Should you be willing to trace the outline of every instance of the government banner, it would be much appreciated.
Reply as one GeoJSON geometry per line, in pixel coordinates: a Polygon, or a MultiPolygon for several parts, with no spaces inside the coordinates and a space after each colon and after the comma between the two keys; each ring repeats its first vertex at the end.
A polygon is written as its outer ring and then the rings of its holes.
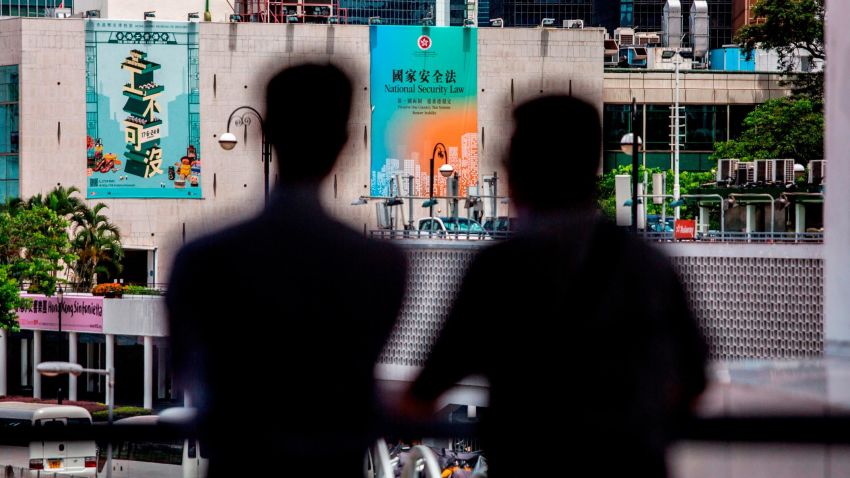
{"type": "Polygon", "coordinates": [[[86,25],[87,175],[87,197],[92,199],[107,198],[201,198],[201,173],[198,56],[198,23],[113,20],[87,20],[86,25]]]}
{"type": "Polygon", "coordinates": [[[398,195],[397,185],[390,191],[390,179],[401,185],[401,193],[407,195],[408,176],[414,176],[413,196],[428,196],[430,192],[431,162],[433,157],[434,196],[446,196],[446,179],[439,174],[439,168],[448,162],[459,176],[459,195],[465,195],[468,187],[478,183],[477,88],[477,32],[476,28],[401,26],[371,26],[370,30],[372,129],[371,168],[371,194],[377,196],[398,195]]]}

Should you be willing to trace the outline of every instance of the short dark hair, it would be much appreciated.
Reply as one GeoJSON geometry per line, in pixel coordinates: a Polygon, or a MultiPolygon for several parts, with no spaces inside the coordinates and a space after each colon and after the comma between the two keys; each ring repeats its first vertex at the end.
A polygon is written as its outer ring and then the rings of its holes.
{"type": "Polygon", "coordinates": [[[595,196],[601,148],[601,127],[599,114],[594,106],[580,99],[569,96],[552,95],[534,99],[520,105],[514,110],[515,128],[506,162],[512,198],[522,205],[535,210],[551,210],[587,206],[595,196]]]}
{"type": "Polygon", "coordinates": [[[272,78],[267,87],[265,133],[267,138],[277,151],[279,177],[282,183],[316,182],[329,174],[348,137],[347,131],[352,97],[352,83],[346,74],[334,65],[304,64],[284,69],[272,78]]]}

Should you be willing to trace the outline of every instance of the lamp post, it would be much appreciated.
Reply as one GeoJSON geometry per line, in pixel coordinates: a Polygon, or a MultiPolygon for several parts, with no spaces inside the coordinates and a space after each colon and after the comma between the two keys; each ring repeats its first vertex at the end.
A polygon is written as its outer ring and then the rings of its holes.
{"type": "Polygon", "coordinates": [[[268,205],[269,195],[269,167],[271,160],[271,148],[267,141],[264,128],[262,115],[255,109],[249,106],[240,106],[231,113],[228,119],[226,132],[219,136],[219,144],[225,150],[232,150],[238,142],[236,136],[230,132],[230,128],[231,124],[244,127],[244,131],[243,140],[247,138],[247,127],[251,125],[253,121],[252,117],[256,117],[260,124],[262,138],[261,157],[264,167],[264,205],[268,205]]]}
{"type": "Polygon", "coordinates": [[[642,141],[638,133],[638,123],[639,117],[636,102],[636,98],[633,98],[631,123],[632,125],[632,132],[623,136],[621,140],[621,148],[624,153],[632,157],[632,197],[631,210],[632,230],[636,235],[638,227],[638,205],[639,201],[638,194],[639,166],[639,160],[638,155],[642,141]]]}
{"type": "Polygon", "coordinates": [[[444,158],[445,162],[439,169],[440,174],[444,177],[448,178],[454,172],[454,168],[447,162],[448,158],[447,149],[443,143],[439,142],[435,144],[430,161],[429,194],[429,217],[433,217],[434,199],[434,170],[435,156],[439,155],[440,158],[444,158]]]}
{"type": "MultiPolygon", "coordinates": [[[[112,426],[113,420],[114,394],[114,369],[92,369],[84,368],[79,364],[67,362],[42,362],[35,367],[39,373],[44,376],[53,377],[60,375],[67,374],[77,377],[83,373],[92,373],[107,376],[108,409],[108,425],[112,426]]],[[[106,478],[112,478],[112,440],[110,439],[107,445],[107,469],[106,478]]]]}

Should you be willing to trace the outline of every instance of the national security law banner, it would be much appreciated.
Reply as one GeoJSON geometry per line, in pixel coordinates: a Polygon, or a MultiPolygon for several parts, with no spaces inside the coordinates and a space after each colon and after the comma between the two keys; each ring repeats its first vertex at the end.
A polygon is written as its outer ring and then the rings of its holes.
{"type": "Polygon", "coordinates": [[[446,196],[446,180],[437,171],[447,161],[459,175],[460,195],[466,194],[467,188],[478,182],[477,87],[477,32],[476,28],[401,26],[371,26],[370,30],[372,129],[371,170],[371,194],[384,196],[399,192],[395,188],[390,192],[390,178],[399,179],[403,195],[407,192],[408,176],[414,176],[413,195],[428,196],[430,187],[430,160],[434,156],[434,196],[446,196]]]}
{"type": "Polygon", "coordinates": [[[163,22],[116,20],[87,20],[86,27],[87,174],[88,179],[87,198],[201,198],[201,176],[198,50],[198,24],[189,22],[163,22]]]}

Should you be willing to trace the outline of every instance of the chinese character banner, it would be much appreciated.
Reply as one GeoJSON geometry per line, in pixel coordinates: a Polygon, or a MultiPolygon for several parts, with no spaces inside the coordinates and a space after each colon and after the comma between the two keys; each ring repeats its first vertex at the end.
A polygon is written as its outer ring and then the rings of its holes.
{"type": "Polygon", "coordinates": [[[380,196],[391,195],[399,190],[390,191],[390,178],[400,178],[402,194],[407,194],[408,176],[414,176],[413,195],[426,196],[430,193],[430,160],[434,157],[434,196],[446,196],[446,180],[438,172],[442,164],[449,163],[459,175],[460,195],[466,194],[467,188],[478,182],[477,87],[477,31],[473,28],[402,26],[371,26],[370,31],[372,128],[371,171],[371,194],[380,196]],[[438,142],[446,148],[438,147],[434,155],[438,142]]]}
{"type": "Polygon", "coordinates": [[[87,197],[92,198],[201,198],[201,174],[198,60],[198,24],[189,22],[151,22],[116,20],[87,20],[86,27],[87,174],[87,197]]]}

